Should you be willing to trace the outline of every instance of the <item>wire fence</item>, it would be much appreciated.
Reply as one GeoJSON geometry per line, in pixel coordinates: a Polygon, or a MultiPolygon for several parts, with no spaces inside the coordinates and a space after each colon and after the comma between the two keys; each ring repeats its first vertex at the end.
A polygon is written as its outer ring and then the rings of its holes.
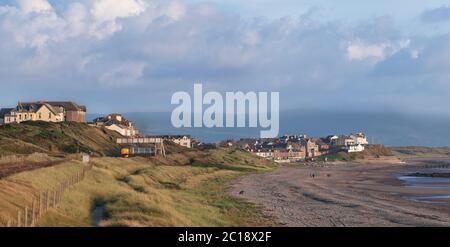
{"type": "Polygon", "coordinates": [[[57,208],[61,202],[65,193],[71,188],[85,179],[86,174],[91,168],[92,170],[92,165],[89,165],[89,158],[83,158],[83,162],[85,165],[82,169],[66,179],[54,188],[55,189],[41,191],[33,193],[32,197],[31,204],[19,206],[19,209],[15,218],[8,219],[6,223],[6,227],[34,227],[40,218],[44,216],[50,209],[57,208]]]}

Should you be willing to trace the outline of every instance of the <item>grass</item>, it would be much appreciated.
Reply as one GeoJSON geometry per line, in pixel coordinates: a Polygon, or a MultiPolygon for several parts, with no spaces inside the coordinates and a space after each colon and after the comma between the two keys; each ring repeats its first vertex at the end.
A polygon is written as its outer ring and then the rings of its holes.
{"type": "Polygon", "coordinates": [[[0,155],[32,154],[36,152],[41,153],[54,154],[60,154],[75,153],[79,151],[91,153],[98,156],[118,154],[119,146],[115,143],[115,139],[120,136],[115,132],[90,126],[83,123],[64,122],[60,123],[50,123],[37,121],[33,122],[30,121],[19,124],[0,125],[0,155]]]}
{"type": "Polygon", "coordinates": [[[319,157],[319,161],[324,161],[326,157],[328,161],[352,161],[358,159],[363,159],[367,157],[393,156],[394,155],[392,151],[382,145],[367,145],[364,151],[363,152],[353,153],[348,153],[344,151],[342,151],[319,157]]]}
{"type": "MultiPolygon", "coordinates": [[[[245,152],[222,149],[173,153],[166,158],[156,157],[151,159],[137,158],[128,159],[116,158],[93,158],[93,169],[87,173],[86,179],[67,192],[58,208],[50,211],[38,222],[38,226],[93,226],[92,210],[100,206],[103,210],[103,218],[98,225],[105,226],[256,226],[273,225],[272,221],[262,216],[254,205],[232,197],[226,191],[226,182],[243,175],[253,172],[268,172],[276,165],[245,152]]],[[[10,177],[3,181],[22,193],[16,196],[0,185],[0,217],[10,216],[15,214],[13,202],[20,203],[27,200],[26,195],[35,190],[50,188],[69,175],[76,172],[82,165],[78,162],[73,162],[53,167],[23,173],[10,177]]]]}
{"type": "Polygon", "coordinates": [[[446,157],[450,156],[450,148],[448,147],[426,147],[410,146],[408,147],[391,147],[390,150],[397,156],[404,158],[429,157],[446,157]]]}

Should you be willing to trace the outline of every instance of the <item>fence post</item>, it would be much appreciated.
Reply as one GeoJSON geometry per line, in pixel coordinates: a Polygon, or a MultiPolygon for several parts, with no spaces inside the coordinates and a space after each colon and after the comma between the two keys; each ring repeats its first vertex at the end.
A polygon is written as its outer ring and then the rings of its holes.
{"type": "Polygon", "coordinates": [[[28,207],[26,206],[24,210],[24,227],[28,227],[28,207]]]}
{"type": "Polygon", "coordinates": [[[41,193],[39,190],[38,205],[38,217],[41,217],[42,213],[42,202],[41,204],[42,198],[41,193]]]}
{"type": "Polygon", "coordinates": [[[35,197],[33,197],[32,206],[32,213],[31,226],[34,226],[35,222],[35,211],[36,213],[35,208],[35,203],[36,205],[35,201],[35,197]]]}
{"type": "Polygon", "coordinates": [[[19,209],[17,217],[17,227],[21,227],[21,222],[20,224],[21,218],[21,212],[19,209]]]}
{"type": "Polygon", "coordinates": [[[47,189],[46,194],[46,202],[45,209],[46,207],[45,212],[47,212],[49,208],[49,202],[50,204],[49,197],[49,192],[47,189]]]}

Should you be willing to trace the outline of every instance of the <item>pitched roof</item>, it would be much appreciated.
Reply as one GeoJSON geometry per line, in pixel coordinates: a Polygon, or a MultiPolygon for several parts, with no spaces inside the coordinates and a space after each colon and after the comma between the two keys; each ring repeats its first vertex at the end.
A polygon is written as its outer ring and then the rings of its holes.
{"type": "Polygon", "coordinates": [[[58,107],[62,107],[67,111],[82,111],[86,112],[86,108],[85,106],[81,106],[71,101],[39,101],[35,102],[28,102],[22,103],[21,101],[21,104],[47,104],[55,108],[58,107]]]}
{"type": "Polygon", "coordinates": [[[19,102],[16,108],[13,108],[13,111],[26,112],[37,112],[40,108],[44,106],[48,108],[52,113],[56,115],[60,113],[62,113],[62,111],[56,107],[51,106],[50,104],[44,103],[27,102],[23,103],[24,102],[19,102]]]}
{"type": "Polygon", "coordinates": [[[5,115],[9,114],[14,108],[1,108],[0,111],[0,118],[3,119],[5,115]]]}

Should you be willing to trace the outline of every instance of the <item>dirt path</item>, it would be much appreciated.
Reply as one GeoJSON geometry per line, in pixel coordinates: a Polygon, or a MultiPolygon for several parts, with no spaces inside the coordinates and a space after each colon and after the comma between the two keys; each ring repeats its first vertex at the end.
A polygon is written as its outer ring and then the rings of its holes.
{"type": "Polygon", "coordinates": [[[381,164],[344,164],[327,167],[315,167],[281,168],[272,173],[247,176],[239,179],[230,184],[230,193],[237,197],[242,198],[261,206],[264,214],[274,218],[278,223],[288,226],[417,226],[450,226],[450,205],[421,203],[405,199],[408,194],[415,193],[430,193],[429,190],[418,191],[414,188],[402,186],[395,176],[405,169],[405,165],[381,164]]]}

